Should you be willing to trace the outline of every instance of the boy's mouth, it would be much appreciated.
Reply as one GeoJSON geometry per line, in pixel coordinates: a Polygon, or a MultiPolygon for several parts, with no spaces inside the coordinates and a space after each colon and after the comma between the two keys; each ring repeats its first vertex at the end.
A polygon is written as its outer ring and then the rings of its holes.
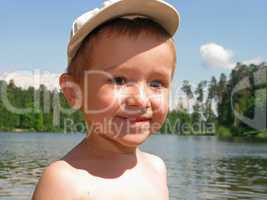
{"type": "Polygon", "coordinates": [[[141,116],[140,116],[132,117],[134,116],[128,117],[119,116],[117,117],[125,120],[127,120],[132,123],[140,122],[144,122],[149,121],[152,119],[147,117],[141,116]]]}

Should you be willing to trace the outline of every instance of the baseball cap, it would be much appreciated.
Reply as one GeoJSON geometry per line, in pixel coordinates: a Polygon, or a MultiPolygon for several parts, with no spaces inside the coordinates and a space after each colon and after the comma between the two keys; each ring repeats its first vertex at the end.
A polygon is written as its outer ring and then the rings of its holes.
{"type": "Polygon", "coordinates": [[[68,59],[68,66],[72,60],[75,56],[79,49],[83,41],[86,37],[91,32],[97,27],[109,20],[116,18],[131,16],[142,16],[150,19],[160,24],[172,37],[178,29],[180,19],[178,11],[171,5],[166,2],[162,0],[110,0],[104,2],[102,8],[96,8],[83,14],[76,19],[73,23],[70,36],[67,53],[68,59]]]}

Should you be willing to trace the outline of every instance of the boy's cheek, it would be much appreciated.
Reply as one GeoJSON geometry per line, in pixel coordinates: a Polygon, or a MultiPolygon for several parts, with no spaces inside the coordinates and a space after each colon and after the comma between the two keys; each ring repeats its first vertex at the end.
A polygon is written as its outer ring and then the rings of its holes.
{"type": "Polygon", "coordinates": [[[117,100],[114,96],[114,94],[107,91],[102,91],[97,93],[89,95],[88,97],[85,104],[86,113],[88,114],[101,115],[105,114],[108,116],[107,114],[111,112],[114,112],[115,107],[117,107],[117,100]]]}
{"type": "Polygon", "coordinates": [[[169,103],[169,99],[168,95],[163,93],[162,95],[153,96],[151,99],[153,108],[153,113],[157,113],[164,114],[168,112],[169,103]]]}
{"type": "Polygon", "coordinates": [[[164,111],[162,112],[154,113],[153,122],[152,120],[151,127],[151,133],[154,133],[160,130],[160,129],[164,123],[167,117],[168,112],[168,108],[167,107],[163,109],[164,111]]]}

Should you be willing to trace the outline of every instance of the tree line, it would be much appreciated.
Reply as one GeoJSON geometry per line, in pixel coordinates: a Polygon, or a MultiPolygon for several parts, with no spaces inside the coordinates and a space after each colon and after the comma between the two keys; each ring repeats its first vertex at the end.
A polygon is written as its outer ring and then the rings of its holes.
{"type": "Polygon", "coordinates": [[[79,111],[72,110],[72,113],[68,113],[60,112],[60,107],[67,110],[71,110],[62,92],[55,90],[57,89],[51,90],[53,91],[48,90],[46,86],[41,84],[38,89],[31,87],[24,89],[15,85],[14,80],[10,80],[9,83],[2,80],[0,83],[0,97],[1,95],[0,104],[0,131],[20,131],[43,132],[62,132],[64,128],[66,119],[72,120],[72,123],[83,123],[84,119],[83,114],[79,111]]]}
{"type": "Polygon", "coordinates": [[[197,85],[194,90],[188,81],[183,81],[181,89],[185,94],[187,103],[194,99],[191,112],[184,104],[180,102],[173,111],[170,112],[168,116],[169,121],[167,121],[161,129],[164,133],[174,133],[184,135],[188,134],[193,135],[212,135],[216,134],[225,137],[231,137],[254,136],[267,138],[266,121],[267,99],[266,101],[267,91],[267,80],[266,82],[267,65],[264,63],[257,65],[252,64],[248,65],[238,63],[231,72],[228,78],[223,72],[220,76],[218,80],[214,76],[208,81],[200,81],[197,85]]]}
{"type": "MultiPolygon", "coordinates": [[[[159,131],[164,134],[197,135],[212,135],[217,134],[223,136],[263,136],[267,137],[266,128],[266,96],[267,83],[266,79],[267,65],[264,63],[257,65],[252,64],[248,65],[238,63],[231,72],[228,78],[223,72],[217,80],[213,75],[209,81],[205,80],[199,82],[194,89],[189,81],[184,80],[180,89],[184,94],[185,98],[183,99],[177,94],[176,98],[178,102],[174,109],[169,112],[167,119],[159,131]]],[[[48,90],[44,84],[37,89],[30,87],[26,89],[16,86],[13,80],[7,82],[2,80],[0,83],[0,131],[20,131],[47,132],[61,132],[70,124],[75,126],[71,131],[85,131],[84,115],[79,111],[71,110],[61,91],[53,90],[48,90]],[[61,108],[73,111],[71,112],[61,112],[61,108]]]]}

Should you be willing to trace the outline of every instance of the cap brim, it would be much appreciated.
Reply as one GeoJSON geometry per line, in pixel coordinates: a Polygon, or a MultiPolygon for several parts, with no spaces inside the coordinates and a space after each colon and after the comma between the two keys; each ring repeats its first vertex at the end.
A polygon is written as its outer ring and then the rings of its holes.
{"type": "Polygon", "coordinates": [[[83,26],[71,39],[69,43],[68,50],[68,59],[69,63],[74,57],[82,42],[88,34],[92,31],[97,27],[105,22],[115,18],[127,15],[142,15],[147,17],[158,23],[172,36],[174,35],[178,28],[179,24],[179,14],[175,8],[169,4],[165,2],[158,0],[120,0],[113,4],[102,9],[86,23],[83,26]]]}

